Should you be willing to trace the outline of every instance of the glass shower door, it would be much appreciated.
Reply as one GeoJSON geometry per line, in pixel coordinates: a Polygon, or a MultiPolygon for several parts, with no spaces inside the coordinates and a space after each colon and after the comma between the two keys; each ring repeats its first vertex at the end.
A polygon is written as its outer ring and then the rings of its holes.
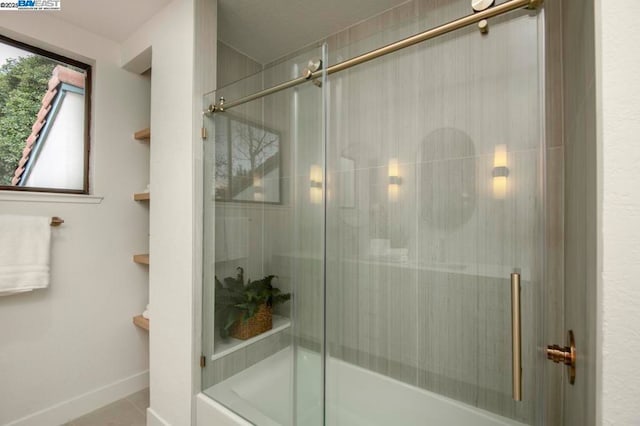
{"type": "MultiPolygon", "coordinates": [[[[494,20],[488,37],[468,28],[314,81],[263,96],[204,118],[210,137],[205,141],[203,346],[206,364],[203,370],[203,392],[257,425],[517,425],[541,423],[541,305],[544,268],[544,184],[545,180],[540,18],[524,10],[494,20]],[[250,283],[266,280],[291,299],[272,308],[272,328],[253,335],[242,325],[255,315],[229,316],[229,307],[246,309],[247,303],[227,300],[250,283]],[[521,333],[512,333],[512,284],[519,277],[521,333]],[[521,347],[522,371],[512,374],[513,350],[521,347]],[[521,378],[521,397],[514,394],[514,378],[521,378]]],[[[468,0],[404,8],[416,14],[406,26],[378,33],[366,22],[328,40],[335,47],[330,62],[320,48],[283,60],[256,75],[206,96],[205,105],[235,100],[301,75],[309,59],[322,56],[324,63],[336,63],[411,34],[468,14],[468,0]]],[[[376,18],[376,25],[396,18],[391,11],[376,18]]]]}
{"type": "MultiPolygon", "coordinates": [[[[256,425],[323,425],[324,281],[324,157],[325,153],[323,76],[319,81],[307,83],[244,103],[203,117],[209,136],[204,142],[204,226],[203,351],[206,362],[202,375],[204,393],[256,425]]],[[[259,73],[205,96],[204,105],[221,104],[221,97],[230,102],[301,75],[310,59],[323,59],[324,47],[316,47],[265,69],[259,73]]],[[[218,58],[220,62],[234,58],[218,58]]]]}
{"type": "MultiPolygon", "coordinates": [[[[329,92],[327,242],[327,292],[326,425],[478,425],[533,424],[540,421],[540,381],[542,370],[536,350],[541,338],[540,298],[543,275],[543,136],[541,67],[537,16],[519,12],[493,23],[488,38],[471,28],[402,51],[331,76],[329,92]],[[522,402],[513,399],[511,273],[520,273],[521,287],[522,402]]],[[[451,2],[450,8],[431,8],[416,28],[433,27],[432,16],[464,16],[469,2],[451,2]]],[[[344,46],[343,57],[348,58],[357,47],[344,46]]],[[[379,34],[375,46],[393,42],[379,34]]]]}

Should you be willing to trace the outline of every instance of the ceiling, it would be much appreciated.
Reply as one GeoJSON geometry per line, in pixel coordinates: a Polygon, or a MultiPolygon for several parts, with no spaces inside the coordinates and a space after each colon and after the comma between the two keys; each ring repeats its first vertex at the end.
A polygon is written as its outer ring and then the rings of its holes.
{"type": "Polygon", "coordinates": [[[405,2],[406,0],[273,0],[266,1],[250,0],[218,0],[218,37],[222,41],[263,64],[272,61],[337,32],[365,19],[405,2]]]}
{"type": "Polygon", "coordinates": [[[46,12],[54,17],[59,18],[80,27],[114,41],[123,42],[131,35],[144,23],[172,0],[112,0],[99,2],[94,0],[61,0],[61,11],[46,12]]]}
{"type": "MultiPolygon", "coordinates": [[[[270,62],[350,26],[360,21],[403,3],[408,0],[218,0],[219,16],[218,38],[261,63],[270,62]]],[[[99,2],[91,0],[65,0],[61,2],[62,10],[46,13],[117,42],[123,42],[156,13],[172,0],[111,0],[107,2],[99,2]]]]}

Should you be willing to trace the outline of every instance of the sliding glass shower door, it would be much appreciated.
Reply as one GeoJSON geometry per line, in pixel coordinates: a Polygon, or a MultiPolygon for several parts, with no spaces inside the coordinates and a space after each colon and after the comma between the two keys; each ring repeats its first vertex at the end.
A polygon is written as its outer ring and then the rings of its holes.
{"type": "MultiPolygon", "coordinates": [[[[325,150],[324,118],[325,76],[301,85],[258,98],[228,110],[224,109],[224,100],[235,100],[301,75],[312,58],[316,64],[324,59],[324,47],[318,47],[278,63],[257,74],[205,96],[205,109],[214,104],[223,106],[215,114],[204,115],[204,123],[208,136],[204,143],[204,233],[203,318],[203,392],[251,422],[260,425],[322,425],[324,413],[323,361],[324,341],[324,172],[325,150]]],[[[217,58],[228,61],[223,66],[234,67],[233,58],[217,58]]]]}
{"type": "MultiPolygon", "coordinates": [[[[204,147],[204,197],[203,392],[256,425],[381,425],[527,425],[542,424],[542,283],[545,272],[545,159],[541,17],[523,9],[493,19],[488,36],[472,26],[329,75],[327,67],[469,13],[469,1],[435,2],[412,1],[327,39],[332,51],[318,47],[275,62],[259,73],[204,97],[205,108],[217,106],[203,118],[208,134],[204,147]],[[260,91],[306,75],[321,64],[324,72],[269,91],[260,91]],[[374,28],[395,21],[383,31],[374,28]]],[[[222,64],[233,68],[231,57],[222,64]]]]}

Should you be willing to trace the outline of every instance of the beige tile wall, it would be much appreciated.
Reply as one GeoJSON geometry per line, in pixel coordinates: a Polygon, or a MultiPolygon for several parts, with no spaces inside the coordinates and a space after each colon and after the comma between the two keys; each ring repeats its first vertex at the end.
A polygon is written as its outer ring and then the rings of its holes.
{"type": "MultiPolygon", "coordinates": [[[[373,370],[480,407],[527,422],[535,421],[536,351],[540,330],[539,300],[542,289],[542,158],[543,152],[540,41],[537,20],[524,12],[492,22],[489,35],[484,38],[473,28],[407,50],[331,77],[329,92],[329,190],[339,194],[337,160],[342,155],[356,159],[357,208],[344,210],[330,200],[328,209],[327,336],[331,354],[373,370]],[[524,402],[516,403],[511,400],[511,351],[509,274],[514,267],[523,268],[524,402]],[[503,201],[492,197],[492,173],[495,145],[508,146],[509,194],[503,201]],[[370,240],[377,238],[388,239],[392,248],[407,248],[409,261],[406,265],[370,261],[370,240]],[[388,199],[387,164],[391,158],[399,159],[402,182],[396,202],[388,199]]],[[[331,57],[344,59],[422,28],[432,26],[468,13],[468,2],[414,1],[328,39],[331,57]]]]}
{"type": "Polygon", "coordinates": [[[596,118],[595,57],[595,14],[593,1],[564,0],[562,4],[562,34],[564,65],[564,83],[563,88],[564,114],[565,162],[564,182],[565,186],[565,295],[566,329],[574,329],[577,347],[581,354],[578,361],[576,386],[565,386],[564,425],[593,425],[596,421],[596,332],[597,226],[595,214],[597,210],[596,118]]]}

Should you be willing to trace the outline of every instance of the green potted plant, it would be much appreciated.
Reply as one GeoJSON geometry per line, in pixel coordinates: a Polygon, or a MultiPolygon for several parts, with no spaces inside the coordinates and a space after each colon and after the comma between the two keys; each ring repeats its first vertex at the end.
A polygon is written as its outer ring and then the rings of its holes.
{"type": "Polygon", "coordinates": [[[271,275],[266,276],[260,280],[253,281],[249,280],[244,285],[243,268],[237,267],[238,273],[237,278],[227,277],[221,282],[215,276],[215,298],[216,318],[218,322],[220,336],[224,338],[229,337],[245,340],[272,329],[272,317],[273,307],[290,299],[291,295],[283,293],[277,288],[273,287],[272,282],[275,276],[271,275]]]}

